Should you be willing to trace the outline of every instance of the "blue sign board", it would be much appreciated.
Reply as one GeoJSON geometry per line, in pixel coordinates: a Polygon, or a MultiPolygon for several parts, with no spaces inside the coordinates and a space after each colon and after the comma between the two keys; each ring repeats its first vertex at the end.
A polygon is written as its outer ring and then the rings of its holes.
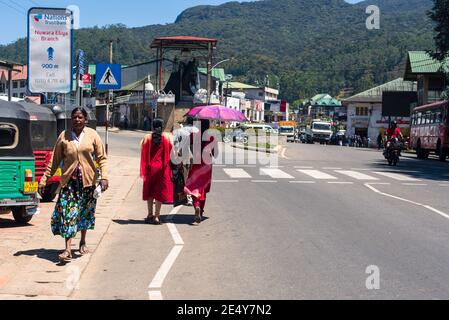
{"type": "Polygon", "coordinates": [[[121,65],[115,64],[96,64],[96,89],[103,90],[116,90],[121,89],[121,65]]]}

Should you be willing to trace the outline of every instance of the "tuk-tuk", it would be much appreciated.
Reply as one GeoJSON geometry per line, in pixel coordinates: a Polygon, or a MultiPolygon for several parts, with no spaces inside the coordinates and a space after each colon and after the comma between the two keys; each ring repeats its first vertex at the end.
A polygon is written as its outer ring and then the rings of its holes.
{"type": "MultiPolygon", "coordinates": [[[[35,166],[36,170],[35,175],[35,179],[38,183],[45,173],[47,167],[52,157],[52,152],[58,137],[57,132],[57,124],[56,117],[52,110],[48,107],[31,103],[21,103],[30,115],[32,140],[32,146],[35,159],[35,166]]],[[[47,184],[42,195],[42,202],[50,202],[54,200],[57,194],[61,176],[61,172],[59,169],[54,176],[47,181],[47,184]]]]}
{"type": "MultiPolygon", "coordinates": [[[[23,104],[31,116],[31,127],[33,136],[33,148],[36,161],[36,181],[40,181],[52,157],[52,152],[58,137],[63,131],[71,129],[72,125],[71,118],[71,114],[75,107],[67,107],[56,105],[47,105],[23,104]]],[[[47,185],[42,195],[43,202],[51,202],[56,198],[61,176],[61,170],[59,169],[52,178],[47,181],[47,185]]],[[[87,126],[95,130],[97,121],[93,112],[89,109],[85,108],[88,114],[88,122],[87,126]]]]}
{"type": "MultiPolygon", "coordinates": [[[[57,136],[59,136],[64,130],[68,130],[72,128],[71,117],[71,112],[77,107],[66,107],[57,105],[55,106],[49,106],[55,115],[57,120],[57,136]]],[[[88,115],[88,119],[87,127],[91,128],[96,130],[97,125],[97,121],[94,113],[88,108],[84,108],[88,115]]]]}
{"type": "Polygon", "coordinates": [[[31,128],[30,117],[22,105],[17,103],[0,100],[0,214],[12,212],[15,220],[20,223],[28,223],[37,212],[39,203],[37,195],[38,189],[38,184],[35,180],[35,170],[34,157],[31,142],[31,128]]]}

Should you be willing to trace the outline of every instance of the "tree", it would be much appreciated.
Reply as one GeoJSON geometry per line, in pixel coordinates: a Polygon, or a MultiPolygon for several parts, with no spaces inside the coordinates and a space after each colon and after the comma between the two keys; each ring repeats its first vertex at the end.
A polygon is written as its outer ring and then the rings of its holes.
{"type": "Polygon", "coordinates": [[[445,62],[449,60],[449,0],[433,0],[434,4],[433,9],[429,11],[428,15],[436,24],[434,30],[434,39],[436,48],[436,52],[430,52],[430,54],[433,58],[442,63],[441,71],[446,73],[446,82],[448,85],[446,88],[446,98],[449,97],[449,70],[445,69],[445,62]]]}
{"type": "Polygon", "coordinates": [[[436,24],[434,30],[435,34],[434,37],[436,48],[436,52],[431,52],[431,56],[435,59],[441,62],[445,61],[449,56],[449,0],[433,0],[434,4],[433,9],[429,11],[428,15],[436,24]]]}

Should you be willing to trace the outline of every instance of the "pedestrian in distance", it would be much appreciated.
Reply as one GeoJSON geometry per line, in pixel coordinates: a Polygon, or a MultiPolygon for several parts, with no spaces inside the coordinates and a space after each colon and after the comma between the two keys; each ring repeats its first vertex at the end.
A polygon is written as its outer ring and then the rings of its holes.
{"type": "Polygon", "coordinates": [[[213,162],[213,158],[219,156],[214,147],[216,142],[213,136],[207,142],[202,140],[206,138],[205,133],[209,130],[210,126],[209,120],[201,120],[201,125],[200,132],[195,135],[193,133],[192,145],[196,139],[201,139],[201,146],[200,150],[195,150],[193,147],[193,154],[194,162],[191,167],[184,191],[188,195],[192,196],[194,209],[195,209],[195,223],[201,223],[204,217],[207,193],[210,193],[212,182],[213,162]],[[196,160],[200,159],[197,164],[196,162],[196,160]]]}
{"type": "Polygon", "coordinates": [[[53,151],[53,156],[39,184],[39,189],[41,194],[47,182],[56,172],[62,163],[61,190],[51,220],[51,228],[54,235],[59,235],[65,239],[65,251],[59,257],[60,262],[69,262],[72,258],[71,244],[73,239],[81,231],[81,239],[78,252],[82,255],[88,254],[89,250],[86,244],[87,231],[95,229],[95,215],[98,193],[106,191],[109,187],[107,172],[107,158],[102,140],[95,130],[86,127],[87,121],[87,112],[82,108],[75,108],[71,115],[72,129],[62,132],[57,141],[53,151]],[[98,163],[101,174],[101,180],[95,162],[98,163]]]}
{"type": "Polygon", "coordinates": [[[381,133],[380,132],[377,138],[378,151],[379,150],[381,150],[383,146],[383,137],[381,133]]]}
{"type": "Polygon", "coordinates": [[[151,224],[161,225],[160,213],[161,214],[162,203],[173,203],[173,197],[174,191],[173,186],[171,164],[171,153],[173,149],[173,138],[171,134],[163,132],[164,122],[162,119],[155,119],[153,122],[153,132],[145,137],[142,143],[141,154],[141,176],[143,179],[143,200],[148,202],[148,215],[144,222],[151,224]],[[154,212],[154,203],[155,205],[155,215],[154,212]]]}
{"type": "Polygon", "coordinates": [[[125,114],[124,119],[124,129],[127,130],[128,130],[129,125],[129,121],[127,116],[125,114]]]}

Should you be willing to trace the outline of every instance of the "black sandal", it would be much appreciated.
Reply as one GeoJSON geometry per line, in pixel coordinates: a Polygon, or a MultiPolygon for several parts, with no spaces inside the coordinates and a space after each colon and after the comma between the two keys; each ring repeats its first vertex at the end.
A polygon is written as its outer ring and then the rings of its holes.
{"type": "Polygon", "coordinates": [[[145,223],[148,224],[153,224],[154,222],[154,217],[148,218],[150,217],[148,217],[144,219],[145,223]]]}

